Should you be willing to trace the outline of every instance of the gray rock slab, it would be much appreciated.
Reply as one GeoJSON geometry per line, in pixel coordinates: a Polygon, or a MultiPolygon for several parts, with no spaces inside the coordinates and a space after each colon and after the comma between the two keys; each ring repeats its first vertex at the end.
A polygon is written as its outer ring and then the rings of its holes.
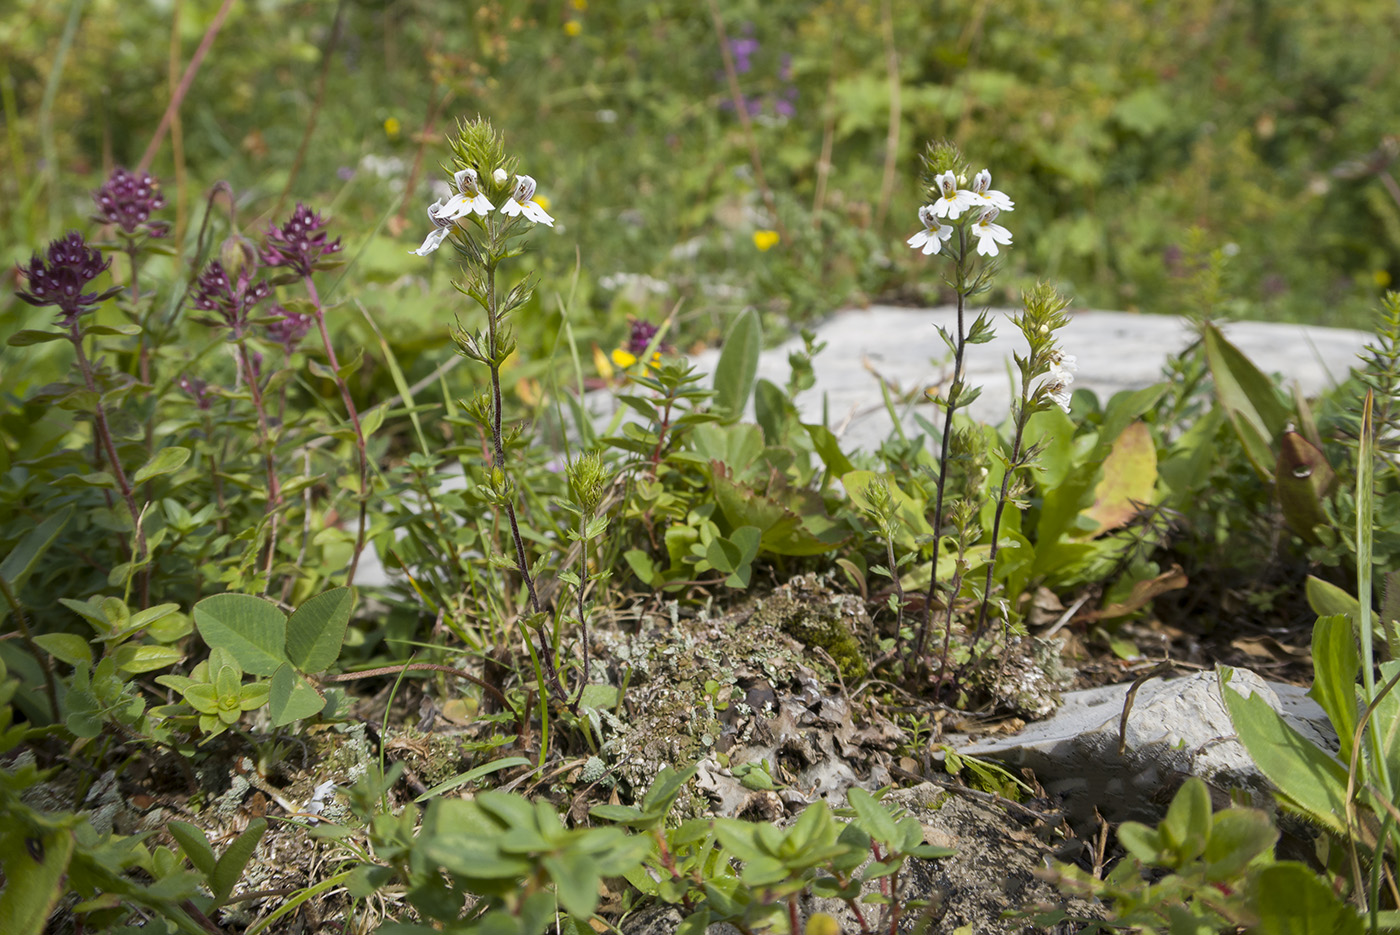
{"type": "MultiPolygon", "coordinates": [[[[917,309],[876,306],[840,312],[813,330],[828,348],[813,361],[817,385],[799,396],[797,405],[805,421],[820,421],[825,404],[829,424],[848,448],[874,449],[893,430],[879,385],[882,377],[901,401],[895,408],[910,433],[918,430],[910,415],[916,412],[933,421],[939,410],[923,398],[924,390],[946,385],[952,375],[951,355],[935,328],[956,332],[956,308],[917,309]]],[[[1190,345],[1194,335],[1183,318],[1105,311],[1079,311],[1061,333],[1063,350],[1078,357],[1075,389],[1090,388],[1104,401],[1116,391],[1142,388],[1160,380],[1165,359],[1190,345]]],[[[1364,332],[1294,324],[1235,322],[1224,326],[1225,333],[1263,372],[1280,374],[1312,395],[1345,378],[1370,335],[1364,332]]],[[[995,309],[992,314],[997,336],[991,343],[970,346],[965,359],[969,380],[984,389],[969,411],[975,418],[996,423],[1006,416],[1012,396],[1011,353],[1026,351],[1024,340],[1011,323],[1012,309],[995,309]]],[[[803,347],[798,337],[762,354],[758,375],[782,386],[789,377],[788,354],[803,347]]],[[[692,358],[699,370],[712,373],[719,351],[711,350],[692,358]]],[[[969,325],[976,316],[975,310],[965,316],[969,325]]]]}
{"type": "MultiPolygon", "coordinates": [[[[1109,821],[1135,820],[1156,822],[1182,780],[1197,775],[1222,790],[1241,789],[1254,794],[1262,805],[1270,787],[1237,738],[1220,693],[1219,679],[1213,671],[1175,679],[1146,681],[1139,687],[1130,709],[1119,752],[1121,721],[1130,683],[1066,693],[1061,707],[1051,718],[1032,724],[1016,735],[983,742],[951,745],[961,754],[994,759],[1017,770],[1028,766],[1047,791],[1064,796],[1068,816],[1077,827],[1093,827],[1095,807],[1109,821]]],[[[1298,687],[1265,680],[1251,670],[1235,669],[1228,689],[1263,696],[1302,736],[1334,752],[1338,742],[1324,711],[1298,687]]]]}

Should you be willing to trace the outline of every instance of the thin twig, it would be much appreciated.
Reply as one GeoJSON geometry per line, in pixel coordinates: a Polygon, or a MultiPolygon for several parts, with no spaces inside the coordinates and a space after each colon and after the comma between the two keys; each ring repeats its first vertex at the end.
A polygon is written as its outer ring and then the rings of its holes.
{"type": "Polygon", "coordinates": [[[211,47],[223,24],[234,4],[235,0],[223,0],[200,44],[185,71],[180,83],[171,99],[161,120],[146,150],[137,166],[137,173],[148,170],[158,149],[171,125],[175,113],[179,108],[205,56],[211,47]]]}

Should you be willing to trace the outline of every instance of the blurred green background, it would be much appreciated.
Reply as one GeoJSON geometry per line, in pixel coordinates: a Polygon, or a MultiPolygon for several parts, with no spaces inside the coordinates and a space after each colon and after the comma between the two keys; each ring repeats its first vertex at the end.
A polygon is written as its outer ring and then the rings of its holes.
{"type": "MultiPolygon", "coordinates": [[[[1231,315],[1368,327],[1378,294],[1400,274],[1400,188],[1395,181],[1400,88],[1393,50],[1400,13],[1394,0],[1269,0],[886,2],[762,2],[335,0],[233,0],[150,169],[163,180],[181,238],[196,237],[211,184],[225,179],[237,195],[237,224],[252,233],[300,198],[327,212],[354,262],[338,292],[386,312],[396,346],[439,345],[456,307],[445,252],[425,261],[407,254],[430,229],[425,215],[456,118],[487,115],[535,179],[559,225],[532,248],[541,321],[566,306],[585,338],[606,347],[622,339],[628,318],[677,314],[678,344],[714,339],[737,308],[756,305],[771,324],[796,323],[854,302],[938,302],[942,268],[902,244],[918,227],[918,155],[931,139],[950,138],[1018,204],[1007,222],[1017,237],[991,302],[1003,303],[1036,278],[1056,282],[1079,306],[1180,313],[1193,263],[1188,229],[1231,258],[1231,315]]],[[[16,263],[70,226],[89,227],[90,192],[113,166],[139,163],[183,72],[225,5],[217,0],[8,0],[0,17],[0,87],[3,109],[0,227],[4,232],[0,326],[7,335],[33,316],[12,297],[16,263]]]]}

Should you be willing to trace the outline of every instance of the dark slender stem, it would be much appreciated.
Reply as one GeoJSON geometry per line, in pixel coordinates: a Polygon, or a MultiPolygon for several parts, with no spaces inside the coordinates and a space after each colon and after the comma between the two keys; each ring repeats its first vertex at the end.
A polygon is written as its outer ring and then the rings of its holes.
{"type": "Polygon", "coordinates": [[[461,669],[439,664],[414,662],[398,666],[391,666],[331,676],[322,676],[317,679],[324,683],[345,682],[368,678],[395,675],[408,671],[430,671],[441,672],[462,678],[475,684],[491,694],[499,701],[505,710],[514,711],[505,695],[497,688],[471,673],[461,669]]]}
{"type": "Polygon", "coordinates": [[[347,586],[353,585],[359,561],[365,548],[367,531],[367,508],[369,496],[369,465],[366,441],[357,409],[350,393],[347,381],[341,376],[339,363],[325,323],[324,310],[312,277],[308,273],[303,279],[314,307],[314,314],[327,356],[330,367],[335,374],[335,380],[356,436],[359,476],[359,495],[358,526],[356,542],[346,581],[347,586]]]}
{"type": "MultiPolygon", "coordinates": [[[[958,284],[957,297],[957,331],[955,345],[955,358],[952,390],[947,401],[938,466],[939,472],[936,487],[936,499],[932,525],[934,534],[930,581],[926,597],[924,622],[917,643],[914,660],[915,664],[922,664],[929,634],[932,627],[937,586],[937,574],[950,447],[955,410],[960,396],[966,340],[965,330],[966,286],[964,279],[964,265],[966,257],[966,236],[963,227],[958,225],[959,248],[956,260],[958,284]]],[[[940,668],[945,670],[951,629],[945,632],[940,668]]],[[[956,595],[949,595],[950,604],[956,595]]]]}
{"type": "Polygon", "coordinates": [[[61,714],[53,672],[47,656],[33,641],[31,632],[21,606],[9,583],[4,577],[0,575],[0,592],[9,606],[27,649],[42,669],[55,723],[60,720],[61,714]]]}
{"type": "Polygon", "coordinates": [[[322,52],[322,59],[315,100],[306,119],[302,138],[278,201],[271,214],[276,217],[281,215],[283,205],[302,166],[316,126],[318,116],[323,107],[327,88],[328,75],[341,34],[344,17],[345,0],[339,0],[329,36],[322,52]]]}
{"type": "Polygon", "coordinates": [[[270,586],[272,570],[274,564],[277,538],[278,512],[281,505],[281,492],[276,470],[275,454],[269,421],[267,417],[260,384],[245,343],[241,338],[237,344],[239,360],[249,387],[258,421],[263,451],[268,490],[267,514],[270,521],[269,543],[265,569],[267,576],[263,591],[265,595],[270,586]]]}
{"type": "Polygon", "coordinates": [[[140,581],[141,605],[143,609],[149,605],[149,577],[145,567],[148,556],[147,544],[142,527],[140,511],[137,506],[133,488],[122,467],[109,426],[101,396],[97,389],[91,364],[86,357],[78,324],[75,320],[69,327],[69,339],[75,350],[76,358],[86,389],[94,395],[94,423],[98,440],[103,448],[131,517],[136,539],[138,559],[142,566],[140,581]]]}
{"type": "Polygon", "coordinates": [[[1016,428],[1011,455],[1006,465],[994,514],[985,582],[976,625],[971,644],[974,649],[984,630],[991,598],[991,593],[995,564],[998,553],[998,537],[1013,472],[1019,468],[1028,400],[1029,387],[1024,387],[1020,406],[1016,413],[1016,428]]]}

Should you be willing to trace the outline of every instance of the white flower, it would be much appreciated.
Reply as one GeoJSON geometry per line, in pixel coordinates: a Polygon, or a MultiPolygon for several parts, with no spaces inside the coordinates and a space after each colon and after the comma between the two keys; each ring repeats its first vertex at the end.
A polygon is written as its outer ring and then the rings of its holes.
{"type": "Polygon", "coordinates": [[[1050,371],[1051,380],[1063,386],[1067,386],[1074,382],[1074,374],[1077,369],[1077,358],[1073,355],[1066,354],[1056,349],[1052,355],[1050,361],[1050,371]]]}
{"type": "Polygon", "coordinates": [[[936,216],[955,219],[972,206],[973,193],[962,189],[958,189],[956,176],[951,170],[935,176],[935,185],[941,194],[932,206],[936,216]]]}
{"type": "Polygon", "coordinates": [[[311,798],[301,813],[306,816],[311,824],[317,824],[325,806],[325,801],[336,788],[335,782],[328,780],[315,787],[311,798]]]}
{"type": "Polygon", "coordinates": [[[407,251],[419,256],[425,256],[437,250],[452,228],[454,222],[440,218],[439,213],[442,209],[442,201],[436,201],[427,209],[428,215],[435,229],[431,231],[419,249],[407,251]]]}
{"type": "Polygon", "coordinates": [[[999,256],[998,244],[1010,245],[1012,241],[1012,233],[1004,227],[994,223],[1000,212],[999,208],[991,207],[983,209],[981,216],[972,226],[971,231],[979,239],[975,250],[979,255],[999,256]]]}
{"type": "Polygon", "coordinates": [[[1062,383],[1049,383],[1044,386],[1051,400],[1060,406],[1067,414],[1070,412],[1072,393],[1066,384],[1062,383]]]}
{"type": "Polygon", "coordinates": [[[532,201],[536,190],[536,181],[528,175],[517,175],[515,189],[509,200],[500,208],[501,212],[509,216],[522,215],[533,222],[542,223],[552,228],[554,220],[540,205],[532,201]]]}
{"type": "Polygon", "coordinates": [[[454,220],[468,215],[474,212],[484,218],[494,207],[481,191],[479,177],[475,169],[466,168],[454,173],[454,179],[458,194],[452,196],[446,204],[441,207],[438,217],[444,220],[454,220]]]}
{"type": "Polygon", "coordinates": [[[939,252],[942,244],[948,241],[952,233],[952,228],[948,225],[940,224],[934,213],[934,205],[925,205],[920,207],[918,214],[919,218],[925,229],[916,233],[906,241],[909,246],[916,249],[922,248],[922,253],[927,256],[939,252]]]}
{"type": "Polygon", "coordinates": [[[498,167],[493,174],[493,180],[497,186],[501,186],[505,184],[509,177],[505,169],[498,167]]]}
{"type": "Polygon", "coordinates": [[[995,190],[990,190],[991,176],[989,170],[984,169],[975,176],[973,186],[970,192],[972,207],[994,207],[1002,211],[1013,211],[1014,203],[1005,193],[995,190]]]}

